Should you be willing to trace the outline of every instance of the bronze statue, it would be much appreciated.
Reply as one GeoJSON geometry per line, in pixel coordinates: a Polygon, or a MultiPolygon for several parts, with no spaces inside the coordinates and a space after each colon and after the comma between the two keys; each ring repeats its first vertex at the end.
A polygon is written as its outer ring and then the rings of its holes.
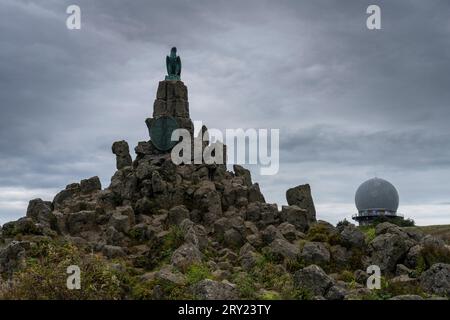
{"type": "Polygon", "coordinates": [[[168,75],[165,78],[165,80],[176,80],[174,81],[180,80],[181,70],[181,60],[179,56],[177,56],[177,50],[174,46],[171,50],[170,56],[166,56],[166,63],[167,71],[168,75]]]}

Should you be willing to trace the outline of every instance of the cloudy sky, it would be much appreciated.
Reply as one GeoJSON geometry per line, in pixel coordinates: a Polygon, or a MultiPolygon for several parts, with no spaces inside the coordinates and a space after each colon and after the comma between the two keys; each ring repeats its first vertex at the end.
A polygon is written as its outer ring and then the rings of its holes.
{"type": "Polygon", "coordinates": [[[311,184],[319,218],[336,222],[354,213],[354,193],[359,184],[375,175],[391,181],[400,192],[400,211],[420,225],[450,223],[450,2],[446,0],[363,1],[237,0],[132,1],[106,0],[0,0],[0,224],[23,216],[29,199],[39,197],[49,200],[69,183],[98,174],[106,188],[115,169],[115,159],[110,150],[113,141],[125,139],[134,147],[138,141],[149,140],[144,120],[151,115],[158,82],[165,76],[165,56],[173,45],[177,46],[183,61],[182,79],[189,88],[191,117],[213,128],[280,128],[280,172],[274,176],[260,176],[256,167],[251,168],[268,202],[284,204],[286,188],[305,183],[311,184]],[[80,5],[82,14],[82,30],[67,30],[66,25],[66,7],[71,4],[80,5]],[[381,6],[382,30],[372,31],[366,28],[366,9],[370,3],[381,6]]]}

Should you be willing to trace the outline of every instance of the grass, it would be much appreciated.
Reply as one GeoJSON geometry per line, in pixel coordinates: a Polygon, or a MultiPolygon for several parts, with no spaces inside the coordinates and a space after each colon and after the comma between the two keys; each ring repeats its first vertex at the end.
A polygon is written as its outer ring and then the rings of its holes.
{"type": "Polygon", "coordinates": [[[201,264],[192,264],[188,269],[186,273],[187,282],[190,286],[202,280],[207,279],[212,279],[212,275],[210,270],[207,265],[201,264]]]}
{"type": "Polygon", "coordinates": [[[371,242],[375,237],[376,236],[375,231],[375,226],[371,225],[367,225],[369,226],[361,226],[357,227],[365,234],[365,240],[367,244],[371,242]]]}
{"type": "Polygon", "coordinates": [[[450,245],[450,225],[434,225],[430,226],[424,226],[406,227],[403,229],[407,230],[416,231],[420,232],[424,234],[427,234],[440,238],[450,245]]]}
{"type": "Polygon", "coordinates": [[[105,299],[109,300],[124,299],[129,291],[132,277],[126,272],[119,272],[110,266],[102,257],[88,254],[70,243],[41,241],[31,250],[30,256],[24,261],[24,265],[13,275],[12,285],[0,292],[0,299],[30,300],[74,300],[83,299],[88,300],[105,299]],[[67,266],[78,265],[81,271],[81,290],[68,290],[66,283],[67,279],[67,266]]]}

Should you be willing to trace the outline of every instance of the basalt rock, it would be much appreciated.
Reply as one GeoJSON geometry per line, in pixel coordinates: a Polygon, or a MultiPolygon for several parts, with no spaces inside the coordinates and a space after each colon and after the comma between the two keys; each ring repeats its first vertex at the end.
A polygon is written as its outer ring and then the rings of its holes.
{"type": "Polygon", "coordinates": [[[450,264],[438,263],[433,265],[430,269],[423,273],[420,278],[420,284],[424,291],[442,296],[446,296],[450,295],[450,264]]]}
{"type": "Polygon", "coordinates": [[[127,142],[122,140],[123,141],[118,141],[113,143],[112,147],[112,151],[116,156],[116,166],[118,170],[119,170],[125,167],[133,165],[132,164],[132,159],[129,152],[129,146],[127,142]]]}
{"type": "MultiPolygon", "coordinates": [[[[170,152],[158,150],[151,140],[139,142],[134,149],[136,157],[132,159],[127,141],[117,141],[112,146],[117,168],[108,187],[103,190],[98,176],[70,184],[56,195],[51,202],[39,199],[30,201],[25,217],[3,225],[0,231],[0,273],[9,280],[36,250],[29,250],[41,245],[68,242],[79,249],[81,253],[101,260],[133,279],[120,287],[137,284],[138,288],[129,292],[145,293],[145,298],[174,298],[225,299],[278,297],[288,293],[290,298],[307,297],[317,299],[336,299],[359,298],[371,293],[363,287],[368,276],[364,269],[370,264],[378,264],[389,282],[396,272],[398,281],[414,279],[429,294],[444,295],[448,293],[447,282],[448,265],[435,265],[420,275],[421,255],[428,245],[444,251],[446,245],[432,237],[424,237],[391,224],[380,224],[376,229],[376,237],[367,246],[364,233],[354,226],[348,225],[337,228],[325,221],[316,221],[316,212],[309,185],[302,185],[288,190],[286,196],[288,205],[280,207],[266,202],[258,184],[253,182],[249,170],[239,165],[234,165],[232,172],[223,164],[173,164],[170,152]],[[323,270],[337,273],[333,278],[323,270]],[[343,282],[338,277],[347,278],[350,283],[343,282]]],[[[193,126],[189,113],[189,106],[186,86],[181,81],[164,81],[159,84],[152,117],[145,121],[150,127],[159,116],[174,117],[179,127],[187,129],[193,135],[193,126]]],[[[202,150],[212,146],[203,141],[202,150]]],[[[208,133],[205,126],[201,133],[208,133]]]]}
{"type": "Polygon", "coordinates": [[[294,275],[294,284],[296,288],[304,290],[307,292],[316,296],[324,296],[333,285],[333,281],[323,270],[323,269],[316,265],[311,265],[298,271],[294,275]]]}
{"type": "Polygon", "coordinates": [[[307,184],[305,185],[300,185],[291,189],[287,190],[286,194],[286,198],[289,205],[295,205],[302,209],[307,210],[308,213],[311,220],[309,221],[310,223],[315,222],[316,212],[313,200],[311,193],[311,187],[307,184]]]}

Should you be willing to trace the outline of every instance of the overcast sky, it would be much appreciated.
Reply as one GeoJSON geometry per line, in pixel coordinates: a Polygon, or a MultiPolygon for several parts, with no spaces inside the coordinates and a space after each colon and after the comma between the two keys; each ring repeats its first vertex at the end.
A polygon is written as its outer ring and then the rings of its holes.
{"type": "Polygon", "coordinates": [[[260,176],[257,168],[251,168],[268,202],[285,204],[285,191],[290,187],[310,183],[319,217],[334,223],[356,212],[353,195],[360,183],[376,175],[392,182],[400,193],[400,211],[420,225],[450,223],[450,2],[446,0],[362,1],[239,0],[131,1],[107,0],[0,0],[0,224],[24,216],[28,200],[39,197],[49,200],[69,183],[99,174],[105,188],[116,168],[111,146],[114,141],[126,139],[132,150],[138,141],[149,140],[144,119],[151,115],[158,82],[165,77],[165,55],[176,45],[183,62],[182,79],[189,88],[191,119],[201,121],[211,128],[280,128],[280,172],[274,176],[260,176]],[[366,9],[370,3],[381,6],[382,30],[371,31],[366,28],[366,9]],[[82,30],[67,30],[66,25],[66,7],[71,4],[80,5],[82,14],[82,30]]]}

